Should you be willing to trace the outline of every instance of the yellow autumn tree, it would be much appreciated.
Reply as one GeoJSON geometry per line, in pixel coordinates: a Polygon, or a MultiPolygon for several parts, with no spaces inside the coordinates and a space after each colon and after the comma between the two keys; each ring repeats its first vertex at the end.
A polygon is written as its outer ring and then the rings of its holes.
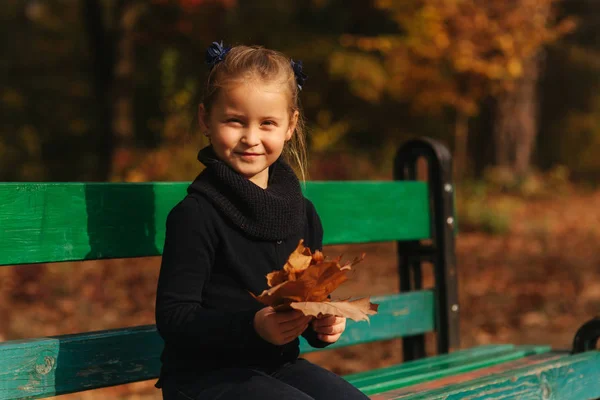
{"type": "MultiPolygon", "coordinates": [[[[401,33],[393,35],[370,37],[346,35],[341,37],[342,51],[331,55],[332,72],[349,78],[356,93],[367,99],[376,101],[384,92],[400,100],[408,101],[416,112],[435,113],[450,106],[455,111],[455,156],[457,172],[461,175],[466,168],[469,119],[478,113],[480,101],[488,96],[495,96],[501,105],[511,104],[515,96],[533,96],[540,52],[544,45],[555,40],[573,27],[573,20],[556,21],[553,15],[553,7],[560,0],[377,0],[376,6],[386,11],[397,24],[401,33]],[[530,91],[520,93],[525,85],[530,91]]],[[[498,134],[515,134],[513,125],[508,124],[508,129],[499,130],[498,134]]],[[[516,108],[505,107],[507,112],[516,108]]],[[[515,158],[507,155],[506,160],[515,158]]]]}

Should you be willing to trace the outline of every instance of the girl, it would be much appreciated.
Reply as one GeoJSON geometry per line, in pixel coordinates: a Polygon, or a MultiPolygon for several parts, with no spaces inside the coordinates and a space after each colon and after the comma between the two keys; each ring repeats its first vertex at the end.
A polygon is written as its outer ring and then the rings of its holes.
{"type": "Polygon", "coordinates": [[[313,204],[303,197],[298,179],[286,160],[292,160],[304,177],[305,159],[304,134],[298,96],[305,79],[301,63],[295,63],[278,52],[258,47],[239,46],[229,49],[215,42],[207,50],[207,61],[211,66],[205,99],[199,108],[200,124],[211,144],[200,151],[198,158],[206,167],[189,187],[187,196],[173,208],[167,219],[166,237],[157,291],[156,308],[157,329],[165,342],[159,383],[165,399],[365,399],[364,395],[337,375],[299,358],[299,335],[303,335],[312,346],[321,348],[338,340],[347,325],[344,318],[330,316],[313,320],[297,311],[277,312],[255,300],[250,293],[259,294],[267,287],[265,274],[282,267],[301,239],[314,251],[322,247],[322,226],[313,204]]]}

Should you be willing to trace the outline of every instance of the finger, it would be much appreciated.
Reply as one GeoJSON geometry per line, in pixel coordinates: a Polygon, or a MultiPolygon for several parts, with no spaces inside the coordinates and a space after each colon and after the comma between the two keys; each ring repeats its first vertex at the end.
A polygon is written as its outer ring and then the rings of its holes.
{"type": "Polygon", "coordinates": [[[330,326],[336,324],[343,322],[345,319],[342,317],[332,316],[328,316],[328,317],[320,319],[315,320],[313,324],[314,327],[330,326]]]}
{"type": "Polygon", "coordinates": [[[295,331],[287,332],[289,333],[284,333],[284,343],[288,343],[297,338],[308,326],[308,324],[305,324],[295,331]]]}
{"type": "Polygon", "coordinates": [[[302,312],[295,310],[291,311],[289,311],[281,312],[277,313],[276,316],[277,322],[281,324],[285,322],[297,320],[305,316],[302,312]]]}
{"type": "Polygon", "coordinates": [[[328,318],[334,315],[330,314],[318,314],[320,315],[316,318],[321,319],[328,318]]]}
{"type": "Polygon", "coordinates": [[[332,325],[335,320],[335,317],[329,316],[330,317],[323,318],[319,318],[315,320],[313,326],[318,327],[332,325]]]}
{"type": "Polygon", "coordinates": [[[304,324],[302,327],[301,326],[297,332],[297,336],[302,334],[308,327],[308,323],[304,324]]]}
{"type": "Polygon", "coordinates": [[[320,340],[327,343],[333,343],[337,341],[340,338],[341,334],[332,335],[320,334],[317,336],[319,340],[320,340]]]}
{"type": "Polygon", "coordinates": [[[324,326],[316,328],[314,328],[315,332],[322,334],[331,335],[340,334],[344,331],[345,327],[343,324],[338,324],[336,325],[324,326]]]}
{"type": "Polygon", "coordinates": [[[308,326],[308,325],[310,321],[310,317],[305,317],[303,318],[289,321],[279,324],[280,331],[284,333],[292,332],[302,327],[303,326],[308,326]]]}

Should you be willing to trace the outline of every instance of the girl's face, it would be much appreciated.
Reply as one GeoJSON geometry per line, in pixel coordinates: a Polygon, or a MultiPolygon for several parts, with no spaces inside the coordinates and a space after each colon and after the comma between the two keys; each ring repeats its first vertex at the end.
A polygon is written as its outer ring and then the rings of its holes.
{"type": "Polygon", "coordinates": [[[281,155],[285,142],[291,139],[298,119],[297,110],[290,117],[288,96],[284,85],[277,83],[254,82],[252,83],[242,83],[221,89],[208,114],[202,104],[199,109],[200,123],[207,132],[215,152],[219,158],[236,171],[260,187],[266,188],[268,180],[268,169],[281,155]]]}

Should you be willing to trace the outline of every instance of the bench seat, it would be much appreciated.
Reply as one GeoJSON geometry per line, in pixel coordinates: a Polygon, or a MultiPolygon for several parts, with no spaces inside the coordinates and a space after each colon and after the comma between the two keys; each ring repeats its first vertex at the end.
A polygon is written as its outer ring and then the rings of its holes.
{"type": "Polygon", "coordinates": [[[461,373],[475,370],[538,354],[543,354],[550,351],[550,346],[525,346],[503,345],[488,345],[462,350],[449,354],[429,357],[418,360],[356,374],[348,375],[343,377],[366,394],[370,395],[384,392],[461,373]]]}
{"type": "Polygon", "coordinates": [[[476,400],[499,399],[539,399],[590,400],[600,399],[600,351],[590,351],[573,355],[568,352],[549,352],[524,358],[490,367],[454,375],[444,378],[372,395],[371,400],[454,400],[463,399],[476,400]]]}

